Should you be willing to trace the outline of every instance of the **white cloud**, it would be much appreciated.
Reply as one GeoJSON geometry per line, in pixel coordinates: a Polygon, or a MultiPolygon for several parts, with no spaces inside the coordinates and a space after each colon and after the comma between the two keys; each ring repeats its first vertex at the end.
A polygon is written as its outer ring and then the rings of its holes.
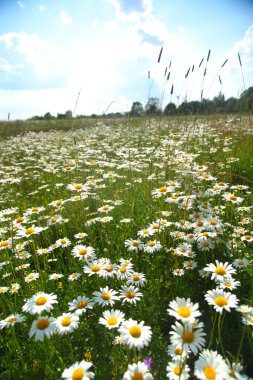
{"type": "Polygon", "coordinates": [[[45,5],[41,4],[38,6],[39,11],[43,12],[44,10],[45,12],[46,7],[45,9],[45,5]]]}
{"type": "Polygon", "coordinates": [[[0,57],[0,71],[2,71],[8,73],[16,73],[17,71],[17,69],[19,69],[23,67],[22,65],[16,64],[15,65],[11,64],[6,60],[5,59],[0,57]]]}
{"type": "Polygon", "coordinates": [[[61,21],[64,25],[68,25],[72,24],[73,20],[71,16],[65,11],[60,11],[59,16],[61,21]]]}
{"type": "Polygon", "coordinates": [[[54,46],[48,41],[39,37],[38,35],[34,34],[28,34],[24,32],[9,32],[0,36],[0,42],[3,42],[7,49],[12,50],[18,53],[25,58],[29,66],[31,66],[33,70],[39,79],[46,79],[50,76],[51,66],[54,61],[56,57],[56,47],[54,46]]]}
{"type": "Polygon", "coordinates": [[[98,18],[96,16],[92,22],[92,28],[97,28],[99,24],[98,18]]]}
{"type": "Polygon", "coordinates": [[[20,8],[24,8],[24,3],[22,1],[18,1],[17,3],[20,8]]]}
{"type": "Polygon", "coordinates": [[[240,55],[243,71],[248,72],[252,72],[253,70],[253,23],[247,30],[243,38],[235,43],[230,53],[228,54],[233,58],[231,61],[230,66],[235,69],[236,68],[240,69],[240,64],[238,54],[239,53],[240,55]]]}

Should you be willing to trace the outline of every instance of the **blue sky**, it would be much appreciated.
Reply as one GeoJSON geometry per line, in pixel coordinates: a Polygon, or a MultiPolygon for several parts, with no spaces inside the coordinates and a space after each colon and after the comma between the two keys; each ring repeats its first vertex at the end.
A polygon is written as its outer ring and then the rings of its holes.
{"type": "Polygon", "coordinates": [[[69,110],[74,111],[78,94],[81,90],[76,109],[76,114],[102,114],[112,102],[109,112],[128,111],[134,101],[140,101],[145,105],[149,96],[161,98],[164,107],[170,100],[177,104],[187,97],[188,101],[199,100],[202,89],[204,98],[212,98],[222,90],[226,98],[232,96],[236,97],[245,89],[238,58],[238,52],[241,58],[246,88],[253,85],[253,1],[249,0],[77,0],[0,0],[0,119],[6,119],[9,111],[12,119],[25,118],[50,112],[54,115],[69,110]],[[163,50],[160,62],[156,62],[162,46],[163,50]],[[170,96],[170,90],[173,83],[174,93],[170,96]],[[210,48],[211,52],[208,63],[207,56],[210,48]],[[207,71],[203,82],[203,74],[206,67],[207,71]],[[166,80],[169,70],[171,76],[166,80]],[[189,76],[185,77],[190,67],[189,76]],[[221,67],[227,58],[227,63],[221,67]]]}

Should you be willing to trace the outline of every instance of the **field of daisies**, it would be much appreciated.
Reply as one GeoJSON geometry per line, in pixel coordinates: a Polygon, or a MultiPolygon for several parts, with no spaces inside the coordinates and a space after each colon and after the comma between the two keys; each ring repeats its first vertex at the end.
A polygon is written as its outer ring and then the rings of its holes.
{"type": "Polygon", "coordinates": [[[55,127],[5,136],[0,141],[0,336],[0,379],[4,379],[141,380],[163,379],[245,380],[253,377],[253,222],[252,218],[253,150],[253,118],[239,116],[196,118],[92,120],[84,125],[79,121],[75,128],[55,127]]]}

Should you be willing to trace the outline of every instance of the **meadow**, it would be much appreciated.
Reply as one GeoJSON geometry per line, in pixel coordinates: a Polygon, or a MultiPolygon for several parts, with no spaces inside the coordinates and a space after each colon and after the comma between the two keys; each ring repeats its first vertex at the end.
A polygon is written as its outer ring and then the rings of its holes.
{"type": "Polygon", "coordinates": [[[96,379],[100,380],[201,379],[214,380],[231,379],[247,379],[253,376],[253,224],[252,219],[253,161],[253,116],[238,115],[222,115],[171,117],[69,120],[45,122],[0,123],[1,176],[0,219],[0,326],[1,332],[0,379],[96,379]]]}

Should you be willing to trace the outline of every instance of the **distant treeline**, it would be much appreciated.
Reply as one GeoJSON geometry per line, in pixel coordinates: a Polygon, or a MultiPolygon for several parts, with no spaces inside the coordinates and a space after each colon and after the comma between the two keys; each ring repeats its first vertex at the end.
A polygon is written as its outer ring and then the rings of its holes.
{"type": "MultiPolygon", "coordinates": [[[[88,116],[86,115],[76,115],[75,118],[81,118],[90,117],[94,118],[99,117],[120,117],[128,115],[131,116],[138,116],[149,115],[153,116],[160,115],[178,115],[201,114],[228,113],[242,113],[253,112],[253,85],[243,92],[239,98],[232,97],[225,99],[224,95],[220,93],[211,100],[207,99],[203,99],[200,101],[190,101],[184,100],[178,107],[174,102],[169,102],[163,110],[160,99],[155,97],[149,98],[144,108],[140,101],[133,102],[130,112],[121,113],[119,112],[102,114],[102,115],[93,114],[88,116]]],[[[58,113],[56,117],[47,112],[44,116],[35,116],[30,119],[32,120],[41,120],[64,119],[70,119],[74,117],[72,111],[68,110],[64,114],[58,113]]]]}

